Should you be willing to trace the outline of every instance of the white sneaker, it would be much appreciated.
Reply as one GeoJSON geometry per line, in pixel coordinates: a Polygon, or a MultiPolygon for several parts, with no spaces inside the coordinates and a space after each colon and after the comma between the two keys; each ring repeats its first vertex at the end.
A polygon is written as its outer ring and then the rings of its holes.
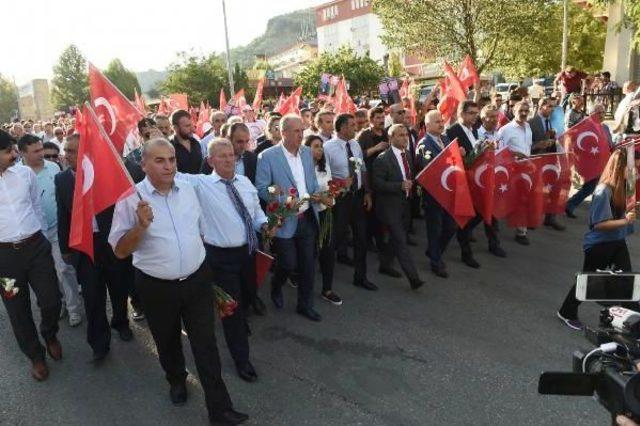
{"type": "Polygon", "coordinates": [[[72,327],[76,327],[82,323],[82,317],[80,314],[76,313],[70,313],[69,316],[69,325],[72,327]]]}

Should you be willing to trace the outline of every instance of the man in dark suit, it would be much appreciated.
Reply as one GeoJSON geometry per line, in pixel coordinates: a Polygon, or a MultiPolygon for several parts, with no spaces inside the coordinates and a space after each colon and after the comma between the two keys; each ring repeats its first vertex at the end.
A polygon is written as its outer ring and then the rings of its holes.
{"type": "MultiPolygon", "coordinates": [[[[423,190],[423,200],[428,243],[426,254],[430,259],[432,271],[438,276],[444,278],[448,277],[446,266],[442,260],[442,255],[451,239],[456,233],[456,222],[429,193],[423,190]]],[[[425,117],[426,135],[418,144],[416,160],[416,170],[421,170],[450,143],[446,135],[442,134],[444,130],[444,121],[439,111],[433,110],[427,113],[425,117]]]]}
{"type": "Polygon", "coordinates": [[[94,222],[94,262],[85,254],[69,247],[69,238],[71,227],[71,217],[73,201],[79,137],[77,133],[68,137],[65,146],[65,154],[70,168],[55,176],[56,198],[58,209],[58,233],[61,252],[64,260],[75,267],[82,290],[87,320],[87,341],[94,351],[93,360],[97,362],[103,360],[110,350],[111,328],[116,329],[122,341],[129,341],[134,337],[128,323],[127,306],[128,290],[133,281],[133,272],[130,260],[117,260],[107,240],[111,227],[113,207],[97,215],[94,222]],[[113,314],[110,327],[106,313],[106,294],[108,288],[113,314]]]}
{"type": "Polygon", "coordinates": [[[424,284],[420,279],[407,244],[407,234],[411,212],[409,202],[414,182],[415,170],[408,158],[407,148],[409,143],[409,134],[407,128],[402,124],[394,124],[389,129],[388,134],[391,146],[377,157],[375,161],[372,176],[372,185],[377,198],[375,209],[380,222],[387,227],[391,243],[387,254],[389,258],[397,257],[402,269],[409,281],[411,288],[415,290],[424,284]]]}
{"type": "MultiPolygon", "coordinates": [[[[555,137],[555,132],[551,125],[550,117],[555,105],[555,101],[548,97],[544,97],[539,100],[538,106],[538,110],[535,116],[528,121],[531,128],[533,145],[531,151],[533,155],[557,152],[555,137]]],[[[565,226],[557,222],[556,215],[550,214],[545,215],[544,225],[549,226],[556,230],[561,231],[565,229],[565,226]]]]}

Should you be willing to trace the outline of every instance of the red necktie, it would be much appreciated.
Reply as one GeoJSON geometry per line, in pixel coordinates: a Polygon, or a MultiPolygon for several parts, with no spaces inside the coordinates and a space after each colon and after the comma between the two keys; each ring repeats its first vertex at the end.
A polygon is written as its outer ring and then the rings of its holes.
{"type": "Polygon", "coordinates": [[[411,172],[409,166],[407,159],[406,153],[404,150],[401,154],[401,156],[403,164],[404,171],[406,179],[407,180],[412,180],[411,172]]]}

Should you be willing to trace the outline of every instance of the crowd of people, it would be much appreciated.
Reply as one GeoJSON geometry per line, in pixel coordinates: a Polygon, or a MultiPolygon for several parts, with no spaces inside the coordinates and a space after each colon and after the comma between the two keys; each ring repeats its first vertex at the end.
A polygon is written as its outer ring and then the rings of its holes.
{"type": "MultiPolygon", "coordinates": [[[[366,98],[355,113],[335,113],[330,101],[304,101],[299,115],[257,111],[247,104],[239,116],[213,111],[202,138],[197,138],[191,113],[177,109],[168,116],[153,113],[138,122],[140,145],[123,156],[124,165],[136,185],[136,192],[93,218],[94,258],[69,246],[80,137],[72,116],[61,116],[53,122],[16,122],[0,130],[0,277],[14,281],[17,292],[3,292],[2,298],[20,349],[31,361],[31,375],[40,382],[49,376],[46,354],[54,360],[62,359],[62,346],[57,338],[58,322],[67,315],[71,328],[85,321],[93,362],[99,365],[109,354],[112,328],[123,342],[134,339],[128,320],[147,321],[170,388],[170,399],[177,406],[187,401],[185,362],[181,344],[182,327],[188,335],[212,424],[242,424],[249,416],[235,411],[224,383],[214,334],[215,300],[213,282],[239,303],[234,313],[222,318],[225,339],[239,377],[253,383],[259,376],[251,361],[249,316],[265,316],[268,308],[259,294],[254,260],[258,249],[272,252],[275,258],[268,292],[274,310],[284,309],[283,285],[297,287],[296,313],[316,323],[331,311],[316,308],[316,268],[322,281],[318,296],[330,305],[345,305],[333,277],[336,266],[353,268],[352,285],[371,293],[379,288],[368,264],[375,253],[378,274],[405,280],[414,291],[426,284],[418,265],[426,260],[437,279],[447,279],[449,268],[442,258],[454,236],[458,239],[461,262],[471,270],[482,267],[473,254],[474,229],[483,221],[479,215],[460,228],[439,202],[415,183],[416,175],[456,138],[463,156],[469,157],[481,149],[510,149],[517,159],[562,150],[555,138],[590,114],[604,127],[613,153],[601,177],[585,182],[566,204],[566,217],[575,218],[575,208],[593,194],[585,245],[585,272],[612,266],[626,271],[632,269],[625,241],[636,215],[624,208],[625,151],[616,149],[614,134],[640,134],[640,96],[633,82],[626,82],[614,130],[604,124],[605,104],[595,102],[588,111],[577,86],[568,83],[574,76],[558,78],[560,93],[533,99],[527,91],[516,90],[505,100],[498,93],[460,102],[455,120],[446,124],[437,107],[437,91],[432,92],[413,117],[409,98],[388,106],[369,107],[366,98]],[[275,200],[296,202],[297,212],[271,227],[268,205],[275,200]],[[428,243],[422,259],[412,254],[419,222],[423,220],[428,243]],[[32,316],[29,287],[36,296],[41,314],[40,339],[32,316]],[[329,190],[333,180],[343,183],[339,196],[329,190]],[[107,314],[107,292],[112,309],[111,320],[107,314]]],[[[484,223],[489,252],[499,259],[509,256],[500,244],[499,222],[484,223]]],[[[573,289],[557,314],[571,329],[581,328],[573,289]]],[[[546,215],[543,224],[561,233],[565,228],[557,215],[546,215]]],[[[531,243],[527,227],[515,229],[514,241],[525,246],[531,243]]]]}

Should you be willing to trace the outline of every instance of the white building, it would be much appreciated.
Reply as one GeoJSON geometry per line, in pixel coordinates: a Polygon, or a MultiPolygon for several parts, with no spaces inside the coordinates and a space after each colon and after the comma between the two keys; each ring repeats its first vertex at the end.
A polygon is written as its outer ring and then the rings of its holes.
{"type": "Polygon", "coordinates": [[[389,51],[379,38],[384,29],[378,17],[372,11],[371,0],[335,0],[319,6],[315,8],[318,46],[318,53],[334,52],[344,45],[350,45],[358,55],[368,54],[372,59],[382,63],[389,51]]]}

